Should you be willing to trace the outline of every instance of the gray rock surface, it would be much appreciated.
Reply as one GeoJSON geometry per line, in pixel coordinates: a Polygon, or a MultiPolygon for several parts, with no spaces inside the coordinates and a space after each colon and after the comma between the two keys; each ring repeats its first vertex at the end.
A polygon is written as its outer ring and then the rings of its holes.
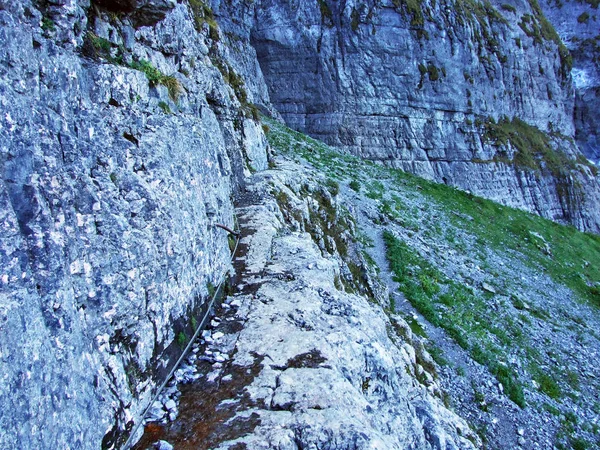
{"type": "MultiPolygon", "coordinates": [[[[253,104],[341,147],[366,157],[466,188],[586,229],[598,231],[599,193],[595,176],[587,166],[561,181],[494,160],[498,149],[483,140],[474,119],[516,115],[543,130],[572,135],[572,89],[553,42],[536,47],[507,13],[508,24],[487,9],[481,21],[467,11],[452,13],[445,3],[424,3],[424,23],[389,3],[212,1],[219,24],[201,2],[162,0],[86,0],[18,1],[0,0],[0,339],[0,444],[7,448],[116,448],[122,445],[148,405],[150,416],[165,423],[184,411],[173,381],[163,396],[151,404],[155,392],[179,356],[213,288],[231,267],[227,234],[215,224],[234,227],[234,195],[254,195],[244,189],[246,178],[269,167],[267,144],[253,104]]],[[[479,439],[441,401],[436,379],[419,363],[431,361],[408,332],[393,345],[382,309],[371,308],[364,294],[384,300],[385,289],[373,282],[358,283],[361,256],[339,257],[350,243],[351,220],[343,217],[345,230],[324,206],[342,211],[335,194],[314,180],[305,186],[294,165],[284,179],[264,180],[256,195],[276,185],[287,208],[272,201],[244,209],[246,226],[258,232],[249,237],[243,291],[224,308],[243,315],[246,326],[233,332],[234,323],[215,319],[204,339],[208,352],[193,357],[175,373],[174,381],[231,382],[238,373],[220,374],[223,368],[251,368],[246,392],[251,400],[237,418],[246,426],[260,420],[243,441],[258,448],[265,439],[290,448],[296,438],[310,446],[330,441],[342,446],[362,447],[367,442],[391,448],[415,444],[415,448],[468,448],[479,439]],[[301,365],[314,348],[321,354],[315,367],[289,367],[301,355],[301,365]],[[205,378],[191,367],[199,360],[211,367],[205,378]],[[263,327],[282,342],[260,340],[263,327]],[[240,338],[237,354],[233,352],[231,337],[240,338]]],[[[578,150],[559,135],[554,142],[575,158],[578,150]]],[[[531,7],[517,4],[519,15],[531,7]]]]}
{"type": "Polygon", "coordinates": [[[233,91],[208,56],[209,37],[197,31],[188,5],[174,2],[134,2],[141,8],[123,16],[109,14],[83,0],[46,3],[8,2],[0,3],[0,131],[2,175],[0,185],[0,372],[0,444],[7,448],[112,448],[122,442],[181,352],[181,345],[210,290],[230,267],[227,234],[214,226],[217,222],[233,227],[232,195],[242,184],[247,159],[255,170],[266,167],[265,141],[259,124],[245,117],[233,91]],[[150,6],[163,5],[164,19],[151,27],[134,28],[135,14],[150,6]],[[136,61],[156,70],[162,78],[151,83],[136,61]],[[218,100],[218,106],[208,104],[207,98],[218,100]]]}
{"type": "Polygon", "coordinates": [[[593,2],[567,1],[551,1],[545,0],[540,2],[545,14],[554,26],[573,56],[573,80],[575,88],[575,113],[574,117],[576,130],[575,137],[578,145],[585,155],[598,163],[600,159],[600,144],[598,134],[600,123],[598,112],[600,105],[600,72],[598,64],[600,60],[600,34],[598,24],[599,15],[598,4],[593,2]]]}
{"type": "MultiPolygon", "coordinates": [[[[340,284],[346,262],[337,251],[329,252],[315,241],[316,234],[297,229],[299,219],[308,219],[315,211],[325,212],[316,202],[326,181],[305,166],[278,159],[278,170],[254,175],[238,213],[243,236],[241,243],[243,251],[235,260],[237,275],[242,281],[233,297],[228,298],[211,333],[205,333],[205,353],[227,355],[228,363],[223,366],[202,364],[207,376],[185,387],[180,402],[182,414],[176,421],[166,426],[161,438],[193,448],[293,449],[297,448],[460,449],[476,448],[482,443],[465,422],[444,406],[439,387],[429,371],[433,362],[414,338],[407,325],[399,317],[394,326],[404,328],[403,336],[396,335],[383,309],[364,296],[349,293],[340,284]],[[278,202],[283,192],[288,197],[285,203],[278,202]],[[424,382],[416,381],[417,372],[424,376],[424,382]]],[[[332,195],[333,207],[341,216],[344,207],[336,196],[332,195]]],[[[152,441],[141,441],[135,449],[145,448],[152,441]]]]}

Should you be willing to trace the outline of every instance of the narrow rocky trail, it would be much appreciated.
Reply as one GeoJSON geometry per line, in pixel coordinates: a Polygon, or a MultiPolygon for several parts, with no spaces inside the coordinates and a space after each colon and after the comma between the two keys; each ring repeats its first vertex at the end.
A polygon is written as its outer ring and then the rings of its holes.
{"type": "MultiPolygon", "coordinates": [[[[236,272],[234,291],[216,311],[216,316],[195,346],[191,363],[196,379],[179,385],[176,420],[147,424],[145,435],[134,450],[142,450],[154,445],[173,445],[175,449],[310,448],[378,448],[382,449],[473,448],[478,439],[463,421],[446,409],[441,401],[411,375],[417,368],[410,340],[397,345],[390,340],[388,320],[383,311],[365,298],[339,289],[340,262],[335,255],[324,256],[309,233],[290,229],[273,195],[278,189],[288,189],[296,171],[293,165],[256,177],[256,182],[248,186],[248,204],[237,208],[242,236],[239,253],[234,260],[236,272]]],[[[302,183],[320,183],[307,176],[302,183]]],[[[298,196],[299,205],[307,199],[298,196]]]]}

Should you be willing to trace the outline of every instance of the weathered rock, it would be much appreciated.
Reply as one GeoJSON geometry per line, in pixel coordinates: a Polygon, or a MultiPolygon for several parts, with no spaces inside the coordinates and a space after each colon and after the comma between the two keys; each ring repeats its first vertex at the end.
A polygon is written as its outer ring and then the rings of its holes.
{"type": "Polygon", "coordinates": [[[233,225],[232,195],[243,183],[246,146],[256,170],[265,166],[266,156],[260,125],[247,123],[244,128],[253,132],[251,140],[234,123],[246,120],[232,89],[207,56],[209,37],[197,31],[187,3],[155,1],[125,3],[164,19],[153,27],[131,28],[132,16],[110,16],[85,1],[25,2],[2,2],[0,9],[0,143],[0,268],[0,363],[2,374],[0,385],[0,444],[8,448],[111,448],[121,445],[181,352],[178,334],[191,335],[190,318],[198,314],[208,293],[208,284],[216,285],[230,265],[227,234],[213,224],[233,225]],[[153,82],[131,62],[142,61],[162,75],[161,82],[153,82]],[[217,115],[205,99],[209,91],[223,99],[217,115]],[[178,89],[175,96],[165,84],[178,89]],[[195,66],[191,73],[182,68],[195,66]]]}
{"type": "Polygon", "coordinates": [[[585,155],[598,163],[600,159],[600,144],[598,134],[600,127],[600,117],[598,113],[600,105],[600,71],[598,67],[598,59],[600,47],[597,19],[598,9],[594,2],[564,1],[557,2],[544,0],[539,3],[549,20],[554,26],[573,57],[573,68],[572,72],[575,89],[575,112],[574,116],[576,129],[575,138],[580,148],[585,155]]]}
{"type": "MultiPolygon", "coordinates": [[[[242,286],[235,296],[240,305],[236,313],[227,313],[245,325],[238,332],[225,334],[221,331],[228,321],[222,321],[214,334],[223,334],[215,349],[220,354],[231,354],[231,364],[208,373],[207,377],[187,391],[191,399],[198,392],[210,392],[211,397],[202,404],[206,407],[195,416],[188,413],[166,429],[164,438],[174,443],[183,439],[182,430],[189,430],[195,420],[202,420],[205,432],[191,436],[186,432],[186,443],[195,447],[224,449],[238,446],[250,449],[273,448],[360,448],[469,449],[478,447],[479,440],[466,423],[445,407],[442,401],[414,378],[416,363],[405,358],[402,348],[407,345],[414,352],[415,341],[406,337],[395,336],[383,309],[363,296],[346,292],[339,285],[344,259],[334,250],[330,253],[317,245],[314,232],[292,231],[287,216],[307,214],[314,205],[313,195],[318,196],[324,180],[299,165],[278,161],[280,169],[267,175],[257,174],[247,188],[258,201],[240,208],[238,214],[244,237],[242,243],[247,252],[244,264],[238,266],[244,279],[252,278],[255,291],[245,294],[242,286]],[[287,206],[275,202],[276,193],[285,189],[289,194],[287,206]],[[307,260],[312,262],[312,269],[307,268],[307,260]]],[[[422,348],[418,351],[421,364],[433,364],[422,348]]],[[[342,205],[334,203],[332,207],[340,214],[342,205]]]]}

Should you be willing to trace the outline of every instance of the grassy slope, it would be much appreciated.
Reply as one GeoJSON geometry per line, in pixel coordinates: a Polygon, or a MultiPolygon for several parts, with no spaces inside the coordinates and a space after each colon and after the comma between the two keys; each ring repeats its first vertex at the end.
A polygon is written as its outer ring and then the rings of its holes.
{"type": "MultiPolygon", "coordinates": [[[[490,201],[441,184],[431,182],[401,171],[382,167],[349,155],[340,154],[320,142],[282,126],[276,122],[268,121],[271,132],[268,136],[271,145],[282,151],[291,150],[336,179],[351,179],[368,188],[367,196],[375,199],[381,198],[385,188],[383,184],[371,181],[383,178],[390,180],[400,188],[425,196],[438,207],[451,212],[458,212],[452,216],[453,225],[467,231],[488,246],[499,251],[514,250],[519,258],[532,267],[548,272],[554,280],[569,287],[583,300],[588,301],[600,307],[600,236],[580,232],[573,227],[561,225],[535,215],[490,201]],[[550,247],[545,251],[546,243],[550,247]]],[[[392,211],[402,208],[401,199],[385,203],[383,208],[392,211]]]]}
{"type": "MultiPolygon", "coordinates": [[[[590,424],[583,423],[569,412],[580,391],[578,374],[567,368],[569,363],[553,365],[548,363],[547,350],[531,340],[529,330],[545,321],[558,328],[564,320],[574,320],[584,328],[583,319],[552,309],[556,306],[532,303],[520,294],[528,290],[517,280],[508,280],[492,266],[486,269],[496,276],[494,286],[507,302],[500,302],[500,311],[490,308],[490,303],[496,302],[496,295],[471,285],[443,264],[444,253],[452,252],[458,258],[475,260],[485,268],[488,252],[500,255],[511,265],[524,267],[533,272],[547,275],[558,285],[566,286],[572,293],[570,301],[592,306],[595,313],[600,305],[600,237],[549,221],[540,217],[477,197],[447,186],[430,182],[397,170],[385,168],[349,155],[340,154],[322,143],[287,128],[276,122],[265,119],[270,129],[268,136],[271,146],[278,152],[306,160],[325,173],[376,202],[386,223],[402,233],[387,231],[384,236],[391,268],[405,296],[432,325],[442,328],[478,362],[484,365],[502,384],[508,397],[523,408],[527,403],[524,388],[533,379],[546,401],[538,402],[530,406],[552,412],[563,422],[563,441],[571,446],[589,441],[578,437],[582,432],[588,440],[598,431],[590,424]],[[427,256],[415,246],[414,236],[432,243],[427,249],[427,256]],[[515,358],[520,361],[518,368],[514,365],[515,358]]],[[[600,413],[600,403],[591,406],[600,413]]],[[[560,354],[552,353],[552,358],[560,358],[560,354]]]]}

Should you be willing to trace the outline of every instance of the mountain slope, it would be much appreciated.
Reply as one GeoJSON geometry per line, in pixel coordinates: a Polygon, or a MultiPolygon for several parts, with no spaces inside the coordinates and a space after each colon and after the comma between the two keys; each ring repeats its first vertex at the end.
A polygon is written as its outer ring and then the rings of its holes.
{"type": "Polygon", "coordinates": [[[162,438],[180,448],[301,448],[326,444],[334,448],[529,448],[596,448],[600,445],[597,365],[600,317],[600,239],[542,218],[344,154],[269,119],[265,119],[274,156],[269,170],[252,176],[238,211],[242,233],[242,252],[236,255],[237,276],[233,295],[224,300],[210,331],[205,332],[189,362],[193,375],[180,388],[178,419],[148,424],[138,450],[162,438]]]}
{"type": "Polygon", "coordinates": [[[492,448],[516,448],[521,435],[515,432],[522,428],[526,441],[525,448],[572,445],[577,442],[598,442],[598,429],[595,420],[600,404],[589,399],[596,397],[600,387],[593,370],[598,360],[599,283],[600,241],[597,236],[582,233],[535,216],[399,172],[364,163],[352,157],[341,155],[269,121],[271,144],[291,157],[298,154],[339,182],[344,205],[358,217],[359,233],[372,238],[363,242],[373,261],[380,260],[380,271],[390,270],[393,280],[390,310],[404,315],[415,331],[421,334],[439,366],[441,388],[447,390],[457,411],[472,422],[492,448]],[[385,268],[380,256],[385,251],[390,267],[385,268]]]}
{"type": "Polygon", "coordinates": [[[536,2],[408,1],[377,0],[336,2],[328,0],[291,3],[264,0],[260,2],[212,2],[214,11],[233,46],[243,45],[256,54],[273,105],[289,126],[351,153],[440,182],[589,231],[598,232],[600,191],[596,171],[574,145],[573,98],[570,54],[536,2]],[[514,138],[499,140],[488,132],[491,125],[500,125],[502,133],[514,138]],[[563,172],[559,174],[553,169],[553,159],[561,159],[563,172]],[[533,148],[529,143],[531,136],[544,144],[533,148]]]}

